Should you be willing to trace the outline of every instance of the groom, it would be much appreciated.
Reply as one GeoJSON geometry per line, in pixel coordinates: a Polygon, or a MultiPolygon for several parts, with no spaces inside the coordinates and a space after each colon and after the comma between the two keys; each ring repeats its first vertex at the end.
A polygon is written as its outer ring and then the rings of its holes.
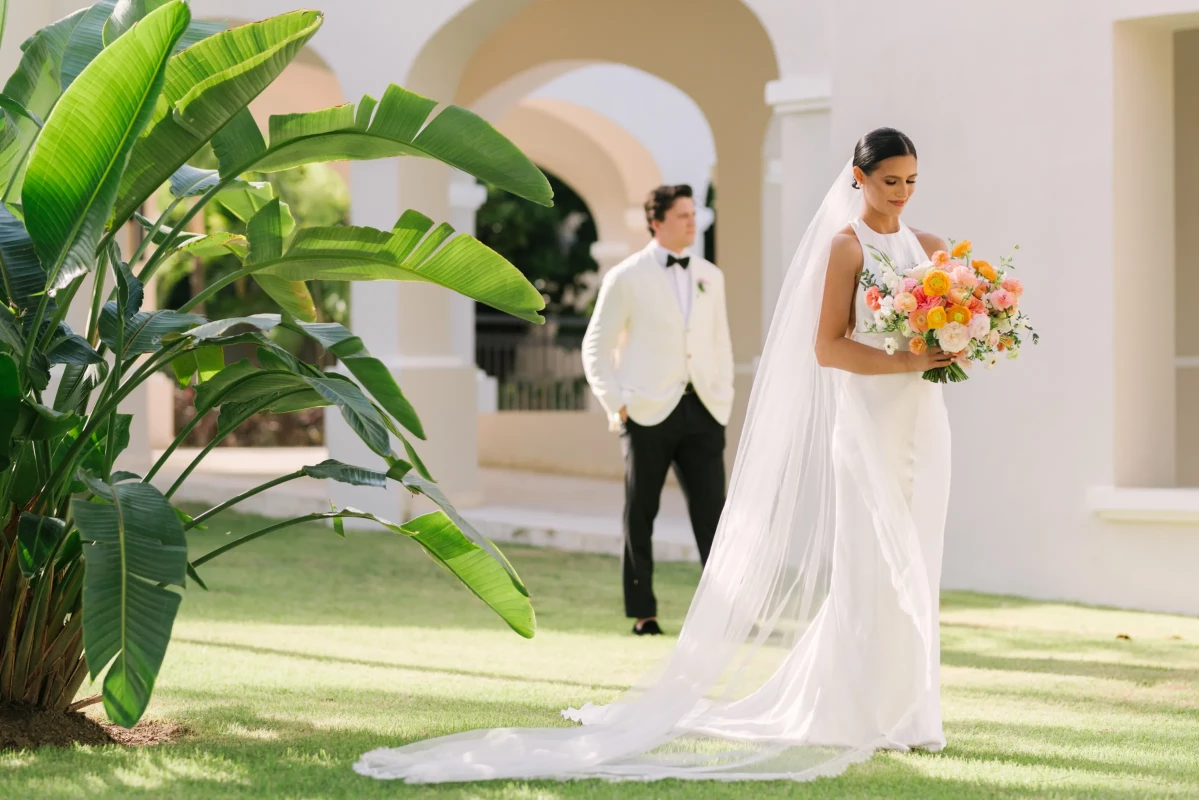
{"type": "Polygon", "coordinates": [[[689,185],[661,186],[650,192],[644,207],[652,240],[648,246],[612,269],[604,278],[582,348],[585,373],[595,396],[609,415],[610,429],[621,433],[625,465],[623,584],[626,615],[636,620],[633,630],[636,635],[661,634],[652,584],[653,570],[652,530],[668,470],[673,467],[685,496],[701,561],[706,564],[725,499],[724,434],[732,407],[734,370],[725,299],[723,272],[710,262],[686,252],[696,237],[696,210],[689,185]]]}

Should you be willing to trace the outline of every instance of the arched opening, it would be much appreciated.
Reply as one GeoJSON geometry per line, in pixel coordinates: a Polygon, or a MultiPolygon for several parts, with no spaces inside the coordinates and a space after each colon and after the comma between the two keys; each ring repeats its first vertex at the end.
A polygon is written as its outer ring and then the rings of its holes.
{"type": "MultiPolygon", "coordinates": [[[[479,0],[461,11],[428,40],[409,72],[405,85],[429,96],[472,108],[503,127],[505,113],[547,112],[542,100],[566,101],[607,117],[628,132],[615,107],[620,87],[598,85],[583,102],[569,91],[571,82],[586,82],[586,71],[616,66],[650,75],[689,98],[711,138],[716,162],[696,178],[674,178],[662,162],[657,163],[664,182],[697,183],[699,205],[704,206],[710,183],[719,183],[721,206],[720,237],[709,256],[730,275],[728,301],[742,409],[747,400],[753,360],[761,346],[762,154],[771,112],[764,99],[764,86],[779,76],[772,42],[754,12],[741,0],[671,0],[650,4],[621,0],[600,4],[578,0],[514,5],[490,0],[479,0]],[[662,46],[663,31],[671,45],[662,46]]],[[[619,454],[597,414],[579,414],[570,419],[530,420],[537,434],[523,439],[556,439],[555,449],[590,451],[594,464],[568,463],[533,455],[515,466],[611,476],[620,472],[619,454]]],[[[462,337],[446,331],[440,344],[430,334],[451,319],[461,319],[452,298],[435,299],[423,286],[399,288],[399,336],[426,365],[434,352],[458,353],[462,337]]],[[[419,207],[436,217],[439,204],[447,213],[450,171],[435,164],[400,163],[401,207],[419,207]]],[[[631,190],[622,219],[626,230],[646,241],[639,207],[650,184],[631,190]]],[[[482,462],[492,464],[482,452],[512,451],[508,438],[502,446],[473,442],[482,462]]],[[[631,99],[629,115],[649,116],[654,106],[631,99]]],[[[604,212],[594,207],[602,242],[610,246],[604,212]]],[[[535,159],[568,180],[567,170],[539,153],[535,159]]],[[[743,411],[737,412],[729,441],[735,444],[743,411]]],[[[468,446],[458,426],[447,426],[447,433],[468,446]]],[[[505,434],[513,432],[512,420],[501,426],[505,434]]],[[[471,468],[459,462],[462,473],[469,476],[471,468]]]]}

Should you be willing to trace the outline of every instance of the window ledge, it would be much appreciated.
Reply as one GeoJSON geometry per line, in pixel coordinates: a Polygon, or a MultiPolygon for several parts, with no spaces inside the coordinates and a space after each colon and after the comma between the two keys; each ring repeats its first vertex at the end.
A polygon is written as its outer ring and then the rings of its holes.
{"type": "Polygon", "coordinates": [[[1199,524],[1199,488],[1142,488],[1092,487],[1087,496],[1087,508],[1098,517],[1107,521],[1129,523],[1144,523],[1199,524]]]}

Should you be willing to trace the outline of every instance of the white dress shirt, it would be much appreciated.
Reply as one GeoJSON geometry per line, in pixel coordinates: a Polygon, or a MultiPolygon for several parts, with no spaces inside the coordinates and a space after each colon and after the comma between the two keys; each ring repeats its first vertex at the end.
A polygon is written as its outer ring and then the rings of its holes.
{"type": "Polygon", "coordinates": [[[655,239],[651,242],[650,247],[655,259],[664,268],[671,279],[675,294],[685,323],[689,322],[692,298],[692,285],[691,276],[688,271],[678,264],[666,267],[668,256],[673,255],[677,258],[687,257],[691,254],[685,252],[677,253],[670,250],[655,239]]]}

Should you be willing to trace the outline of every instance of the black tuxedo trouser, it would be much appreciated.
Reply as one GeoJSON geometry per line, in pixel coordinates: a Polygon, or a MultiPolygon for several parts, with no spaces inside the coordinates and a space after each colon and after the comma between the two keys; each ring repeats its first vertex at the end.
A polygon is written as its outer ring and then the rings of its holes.
{"type": "Polygon", "coordinates": [[[709,412],[694,392],[688,391],[664,422],[653,426],[642,426],[629,419],[622,428],[622,445],[625,461],[625,484],[623,582],[626,616],[633,618],[649,618],[657,615],[656,599],[653,592],[653,524],[659,510],[661,496],[668,470],[673,466],[687,502],[689,514],[701,561],[706,564],[723,507],[726,493],[724,458],[725,428],[709,412]]]}

